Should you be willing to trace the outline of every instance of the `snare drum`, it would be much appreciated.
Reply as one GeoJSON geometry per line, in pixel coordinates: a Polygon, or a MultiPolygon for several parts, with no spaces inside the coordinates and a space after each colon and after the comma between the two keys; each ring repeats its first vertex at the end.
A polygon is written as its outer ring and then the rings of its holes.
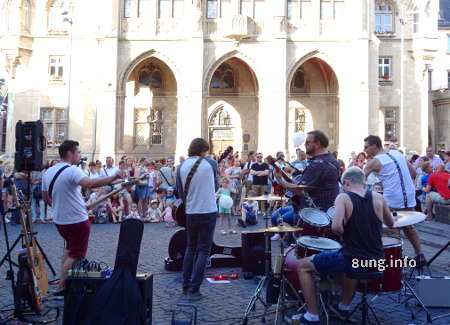
{"type": "Polygon", "coordinates": [[[342,248],[342,245],[336,241],[328,238],[323,237],[309,236],[303,236],[297,239],[296,253],[298,258],[302,258],[316,254],[321,252],[330,251],[336,251],[342,248]]]}
{"type": "Polygon", "coordinates": [[[299,232],[301,236],[323,236],[326,231],[326,226],[330,225],[330,220],[325,212],[321,211],[320,209],[312,208],[305,208],[300,211],[300,219],[297,226],[303,228],[303,230],[299,232]]]}
{"type": "Polygon", "coordinates": [[[331,223],[334,217],[335,207],[333,206],[329,208],[326,213],[327,213],[328,216],[330,220],[331,223]]]}
{"type": "Polygon", "coordinates": [[[375,292],[388,292],[397,291],[401,289],[401,282],[403,274],[402,263],[403,258],[402,253],[402,240],[392,237],[382,237],[383,246],[384,250],[385,262],[384,264],[385,268],[382,279],[372,282],[369,286],[369,290],[375,292]]]}

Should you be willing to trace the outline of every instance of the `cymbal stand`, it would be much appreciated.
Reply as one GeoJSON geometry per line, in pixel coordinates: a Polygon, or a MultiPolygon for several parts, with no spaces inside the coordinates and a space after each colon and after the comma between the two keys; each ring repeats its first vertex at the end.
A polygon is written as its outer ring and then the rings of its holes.
{"type": "Polygon", "coordinates": [[[310,207],[314,208],[318,208],[316,204],[315,204],[313,200],[307,191],[305,191],[303,192],[305,197],[306,201],[310,207]]]}
{"type": "MultiPolygon", "coordinates": [[[[263,304],[264,308],[264,313],[261,320],[262,323],[265,323],[265,318],[269,305],[262,297],[263,288],[266,287],[270,276],[271,276],[270,271],[271,254],[270,243],[270,232],[264,232],[265,242],[265,274],[260,280],[257,286],[253,295],[250,299],[249,303],[246,308],[242,324],[247,325],[250,312],[255,310],[256,306],[256,302],[259,301],[263,304]]],[[[271,215],[267,212],[263,212],[263,217],[265,221],[265,227],[267,228],[269,227],[268,223],[271,215]]]]}

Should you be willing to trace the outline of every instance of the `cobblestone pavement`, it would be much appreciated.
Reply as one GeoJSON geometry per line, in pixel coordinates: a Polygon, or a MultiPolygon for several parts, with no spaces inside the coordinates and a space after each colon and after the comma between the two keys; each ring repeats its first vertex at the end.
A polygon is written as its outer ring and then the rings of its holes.
{"type": "MultiPolygon", "coordinates": [[[[154,273],[153,314],[153,324],[170,324],[171,316],[171,310],[177,309],[176,304],[182,302],[180,273],[165,271],[163,262],[167,254],[167,247],[171,236],[178,228],[167,228],[160,224],[146,224],[141,249],[138,271],[154,273]]],[[[198,324],[239,324],[248,301],[256,287],[256,281],[239,279],[227,284],[211,284],[205,281],[201,289],[206,298],[196,303],[198,310],[198,324]]],[[[106,225],[93,225],[87,258],[108,263],[113,266],[119,231],[119,226],[111,223],[106,225]]],[[[416,320],[411,320],[411,312],[404,306],[396,303],[397,295],[392,293],[381,295],[373,304],[382,324],[421,324],[426,320],[425,313],[419,311],[416,320]]],[[[430,221],[417,225],[422,239],[424,253],[429,258],[450,239],[450,226],[430,221]]],[[[36,225],[35,229],[38,233],[38,239],[55,268],[59,271],[59,258],[62,252],[63,242],[53,225],[36,225]]],[[[0,307],[13,303],[10,282],[5,280],[7,265],[3,265],[0,269],[0,307]]],[[[432,265],[433,274],[440,275],[449,274],[450,247],[432,265]]],[[[221,235],[217,226],[215,238],[216,244],[240,245],[240,235],[221,235]]],[[[11,244],[20,231],[20,226],[7,225],[11,244]]],[[[409,241],[404,241],[403,252],[404,256],[413,256],[409,241]]],[[[431,314],[435,316],[450,313],[450,309],[431,309],[431,314]]],[[[5,242],[2,228],[0,239],[0,253],[2,257],[5,252],[5,242]]],[[[229,272],[240,268],[233,269],[209,269],[207,273],[229,272]]],[[[268,324],[273,324],[274,318],[272,306],[266,319],[268,324]]],[[[450,317],[433,321],[433,324],[450,324],[450,317]]],[[[262,324],[261,317],[250,318],[249,324],[262,324]]],[[[260,303],[252,316],[258,316],[263,310],[260,303]]],[[[62,306],[62,302],[52,302],[53,305],[62,306]]],[[[184,313],[179,313],[180,318],[186,317],[184,313]]],[[[419,310],[412,302],[413,310],[419,310]]],[[[61,316],[57,324],[63,324],[61,316]]],[[[356,318],[361,317],[358,311],[356,318]]],[[[258,228],[254,226],[247,230],[258,228]]],[[[14,253],[14,259],[18,254],[14,253]]],[[[354,300],[359,301],[358,297],[354,300]]]]}

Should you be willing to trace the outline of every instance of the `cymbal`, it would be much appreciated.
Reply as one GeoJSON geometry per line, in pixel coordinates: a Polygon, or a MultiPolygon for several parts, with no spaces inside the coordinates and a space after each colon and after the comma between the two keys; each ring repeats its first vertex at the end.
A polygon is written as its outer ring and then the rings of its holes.
{"type": "Polygon", "coordinates": [[[273,233],[286,232],[294,232],[303,230],[303,228],[295,227],[289,226],[291,225],[278,225],[280,226],[276,226],[267,228],[258,229],[258,231],[265,232],[273,233]]]}
{"type": "Polygon", "coordinates": [[[316,186],[312,186],[303,184],[301,184],[297,185],[294,189],[298,189],[307,190],[319,189],[320,188],[316,186]]]}
{"type": "MultiPolygon", "coordinates": [[[[400,228],[416,224],[421,222],[425,220],[426,219],[426,215],[422,213],[415,211],[397,211],[397,215],[394,219],[394,223],[393,228],[400,228]]],[[[387,228],[387,225],[383,225],[384,228],[387,228]]]]}
{"type": "Polygon", "coordinates": [[[262,196],[250,197],[243,198],[246,200],[263,201],[286,201],[289,199],[285,197],[283,197],[272,195],[260,195],[262,196]]]}

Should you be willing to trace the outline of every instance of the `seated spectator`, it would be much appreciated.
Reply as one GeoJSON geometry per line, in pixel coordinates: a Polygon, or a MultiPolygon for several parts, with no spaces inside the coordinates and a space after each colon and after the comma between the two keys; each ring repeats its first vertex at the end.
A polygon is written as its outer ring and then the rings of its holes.
{"type": "MultiPolygon", "coordinates": [[[[241,215],[241,219],[238,219],[238,226],[245,227],[248,225],[256,225],[257,223],[257,215],[259,208],[258,204],[256,201],[252,200],[247,200],[242,203],[241,215]]],[[[255,193],[251,191],[249,193],[249,197],[254,197],[255,193]]]]}
{"type": "Polygon", "coordinates": [[[439,204],[450,205],[450,174],[444,171],[444,165],[437,166],[437,171],[429,176],[425,192],[428,193],[426,200],[426,202],[428,209],[427,218],[432,220],[432,212],[433,204],[437,203],[439,204]]]}
{"type": "Polygon", "coordinates": [[[159,188],[156,192],[156,199],[158,203],[158,208],[160,209],[163,220],[166,222],[166,226],[171,227],[176,225],[176,224],[173,218],[172,211],[173,209],[171,204],[175,201],[172,201],[173,193],[167,202],[167,192],[165,189],[159,188]]]}
{"type": "Polygon", "coordinates": [[[173,204],[176,200],[177,199],[174,193],[174,188],[172,187],[168,187],[167,190],[165,199],[166,203],[166,205],[172,207],[173,204]]]}
{"type": "MultiPolygon", "coordinates": [[[[282,223],[282,222],[287,223],[292,226],[295,226],[297,222],[297,215],[294,209],[293,205],[287,205],[284,207],[282,207],[276,210],[272,213],[271,222],[272,226],[277,226],[282,223]]],[[[271,237],[271,240],[278,240],[282,237],[277,233],[271,237]]]]}
{"type": "Polygon", "coordinates": [[[130,207],[130,211],[126,218],[128,219],[130,218],[139,219],[140,221],[141,217],[138,211],[137,205],[136,203],[132,203],[130,207]]]}
{"type": "Polygon", "coordinates": [[[122,220],[124,208],[123,199],[118,194],[114,194],[107,202],[108,210],[112,219],[113,223],[121,222],[122,220]]]}
{"type": "Polygon", "coordinates": [[[428,180],[433,171],[432,166],[430,161],[427,161],[422,164],[421,170],[422,168],[422,174],[419,181],[419,187],[418,187],[420,191],[419,197],[419,201],[421,204],[421,210],[427,213],[426,198],[426,194],[425,189],[427,186],[428,180]]]}
{"type": "Polygon", "coordinates": [[[158,206],[158,201],[156,200],[152,200],[147,211],[146,215],[144,219],[144,222],[157,223],[162,222],[162,213],[158,206]]]}

